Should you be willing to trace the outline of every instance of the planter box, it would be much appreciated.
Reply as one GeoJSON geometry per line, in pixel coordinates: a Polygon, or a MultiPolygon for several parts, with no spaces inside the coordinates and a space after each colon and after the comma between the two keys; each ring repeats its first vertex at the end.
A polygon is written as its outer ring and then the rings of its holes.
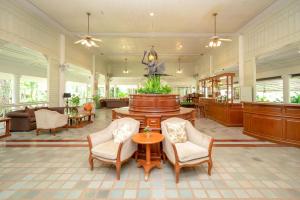
{"type": "Polygon", "coordinates": [[[136,112],[162,113],[163,112],[175,112],[180,110],[180,108],[179,95],[169,94],[133,94],[135,95],[130,95],[129,100],[129,111],[136,112]]]}

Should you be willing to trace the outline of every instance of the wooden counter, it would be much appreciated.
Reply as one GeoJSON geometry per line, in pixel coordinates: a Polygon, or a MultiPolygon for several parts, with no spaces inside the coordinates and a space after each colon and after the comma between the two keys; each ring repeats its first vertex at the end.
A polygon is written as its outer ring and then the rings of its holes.
{"type": "Polygon", "coordinates": [[[243,126],[243,108],[241,103],[219,103],[214,100],[216,99],[210,98],[200,98],[199,103],[201,105],[204,107],[205,116],[222,124],[226,126],[231,126],[229,127],[238,126],[243,126]]]}
{"type": "Polygon", "coordinates": [[[244,102],[244,134],[250,135],[256,137],[273,141],[295,145],[300,146],[300,105],[290,104],[263,103],[250,102],[244,102]]]}

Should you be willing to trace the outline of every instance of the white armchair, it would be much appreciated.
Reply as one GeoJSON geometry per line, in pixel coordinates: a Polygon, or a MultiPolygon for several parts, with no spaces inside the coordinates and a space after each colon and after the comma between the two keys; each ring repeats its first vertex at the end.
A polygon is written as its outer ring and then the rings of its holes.
{"type": "Polygon", "coordinates": [[[110,163],[116,165],[117,176],[117,180],[121,179],[120,178],[120,173],[121,165],[132,157],[136,151],[137,145],[132,141],[131,136],[134,134],[139,132],[140,122],[131,118],[126,117],[124,118],[118,119],[112,122],[108,127],[101,131],[91,134],[87,137],[88,139],[90,153],[89,156],[89,162],[91,170],[93,170],[94,164],[94,159],[96,159],[106,163],[110,163]],[[129,125],[130,129],[130,136],[123,141],[119,143],[114,141],[113,131],[125,124],[129,125]]]}
{"type": "Polygon", "coordinates": [[[213,138],[209,136],[202,133],[195,128],[193,126],[189,121],[179,118],[170,118],[166,120],[161,123],[162,134],[165,136],[165,140],[163,142],[163,149],[165,156],[167,156],[168,160],[174,165],[174,169],[176,174],[176,183],[180,182],[179,181],[179,175],[181,167],[192,167],[199,164],[207,162],[208,164],[208,174],[211,175],[212,164],[213,166],[211,155],[213,143],[213,138]],[[185,121],[185,128],[187,135],[187,141],[183,143],[173,143],[170,138],[168,134],[167,123],[181,123],[185,121]]]}
{"type": "Polygon", "coordinates": [[[58,113],[58,112],[45,109],[41,109],[36,111],[35,110],[36,126],[36,134],[38,135],[41,130],[48,130],[54,134],[55,136],[55,133],[56,129],[64,127],[67,127],[68,123],[68,116],[63,114],[58,113]]]}

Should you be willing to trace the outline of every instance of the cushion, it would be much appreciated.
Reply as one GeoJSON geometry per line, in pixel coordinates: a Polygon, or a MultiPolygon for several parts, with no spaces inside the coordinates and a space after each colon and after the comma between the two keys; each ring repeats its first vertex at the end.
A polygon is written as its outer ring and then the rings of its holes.
{"type": "Polygon", "coordinates": [[[179,159],[180,162],[185,162],[190,161],[192,160],[201,158],[209,156],[208,155],[208,151],[207,149],[197,145],[191,142],[188,141],[184,143],[177,143],[175,144],[179,159]]]}
{"type": "Polygon", "coordinates": [[[117,129],[113,130],[113,135],[115,144],[116,143],[121,143],[128,139],[131,135],[132,133],[130,125],[126,124],[120,124],[122,125],[118,125],[117,129]]]}
{"type": "Polygon", "coordinates": [[[185,128],[186,124],[186,122],[179,122],[173,123],[167,122],[166,125],[167,130],[168,134],[168,135],[170,139],[173,143],[183,143],[187,141],[187,136],[185,128]]]}
{"type": "Polygon", "coordinates": [[[112,140],[110,140],[104,143],[99,144],[93,147],[92,150],[91,149],[93,155],[107,159],[114,160],[116,160],[117,156],[118,149],[119,145],[113,142],[115,141],[112,140]]]}

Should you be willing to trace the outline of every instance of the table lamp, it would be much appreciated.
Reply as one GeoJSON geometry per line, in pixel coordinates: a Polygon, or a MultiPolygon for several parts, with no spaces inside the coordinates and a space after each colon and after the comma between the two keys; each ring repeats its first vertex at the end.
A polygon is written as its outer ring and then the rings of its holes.
{"type": "Polygon", "coordinates": [[[63,96],[64,100],[66,97],[66,107],[68,107],[68,102],[69,104],[68,99],[69,98],[71,97],[71,93],[64,93],[63,96]]]}

